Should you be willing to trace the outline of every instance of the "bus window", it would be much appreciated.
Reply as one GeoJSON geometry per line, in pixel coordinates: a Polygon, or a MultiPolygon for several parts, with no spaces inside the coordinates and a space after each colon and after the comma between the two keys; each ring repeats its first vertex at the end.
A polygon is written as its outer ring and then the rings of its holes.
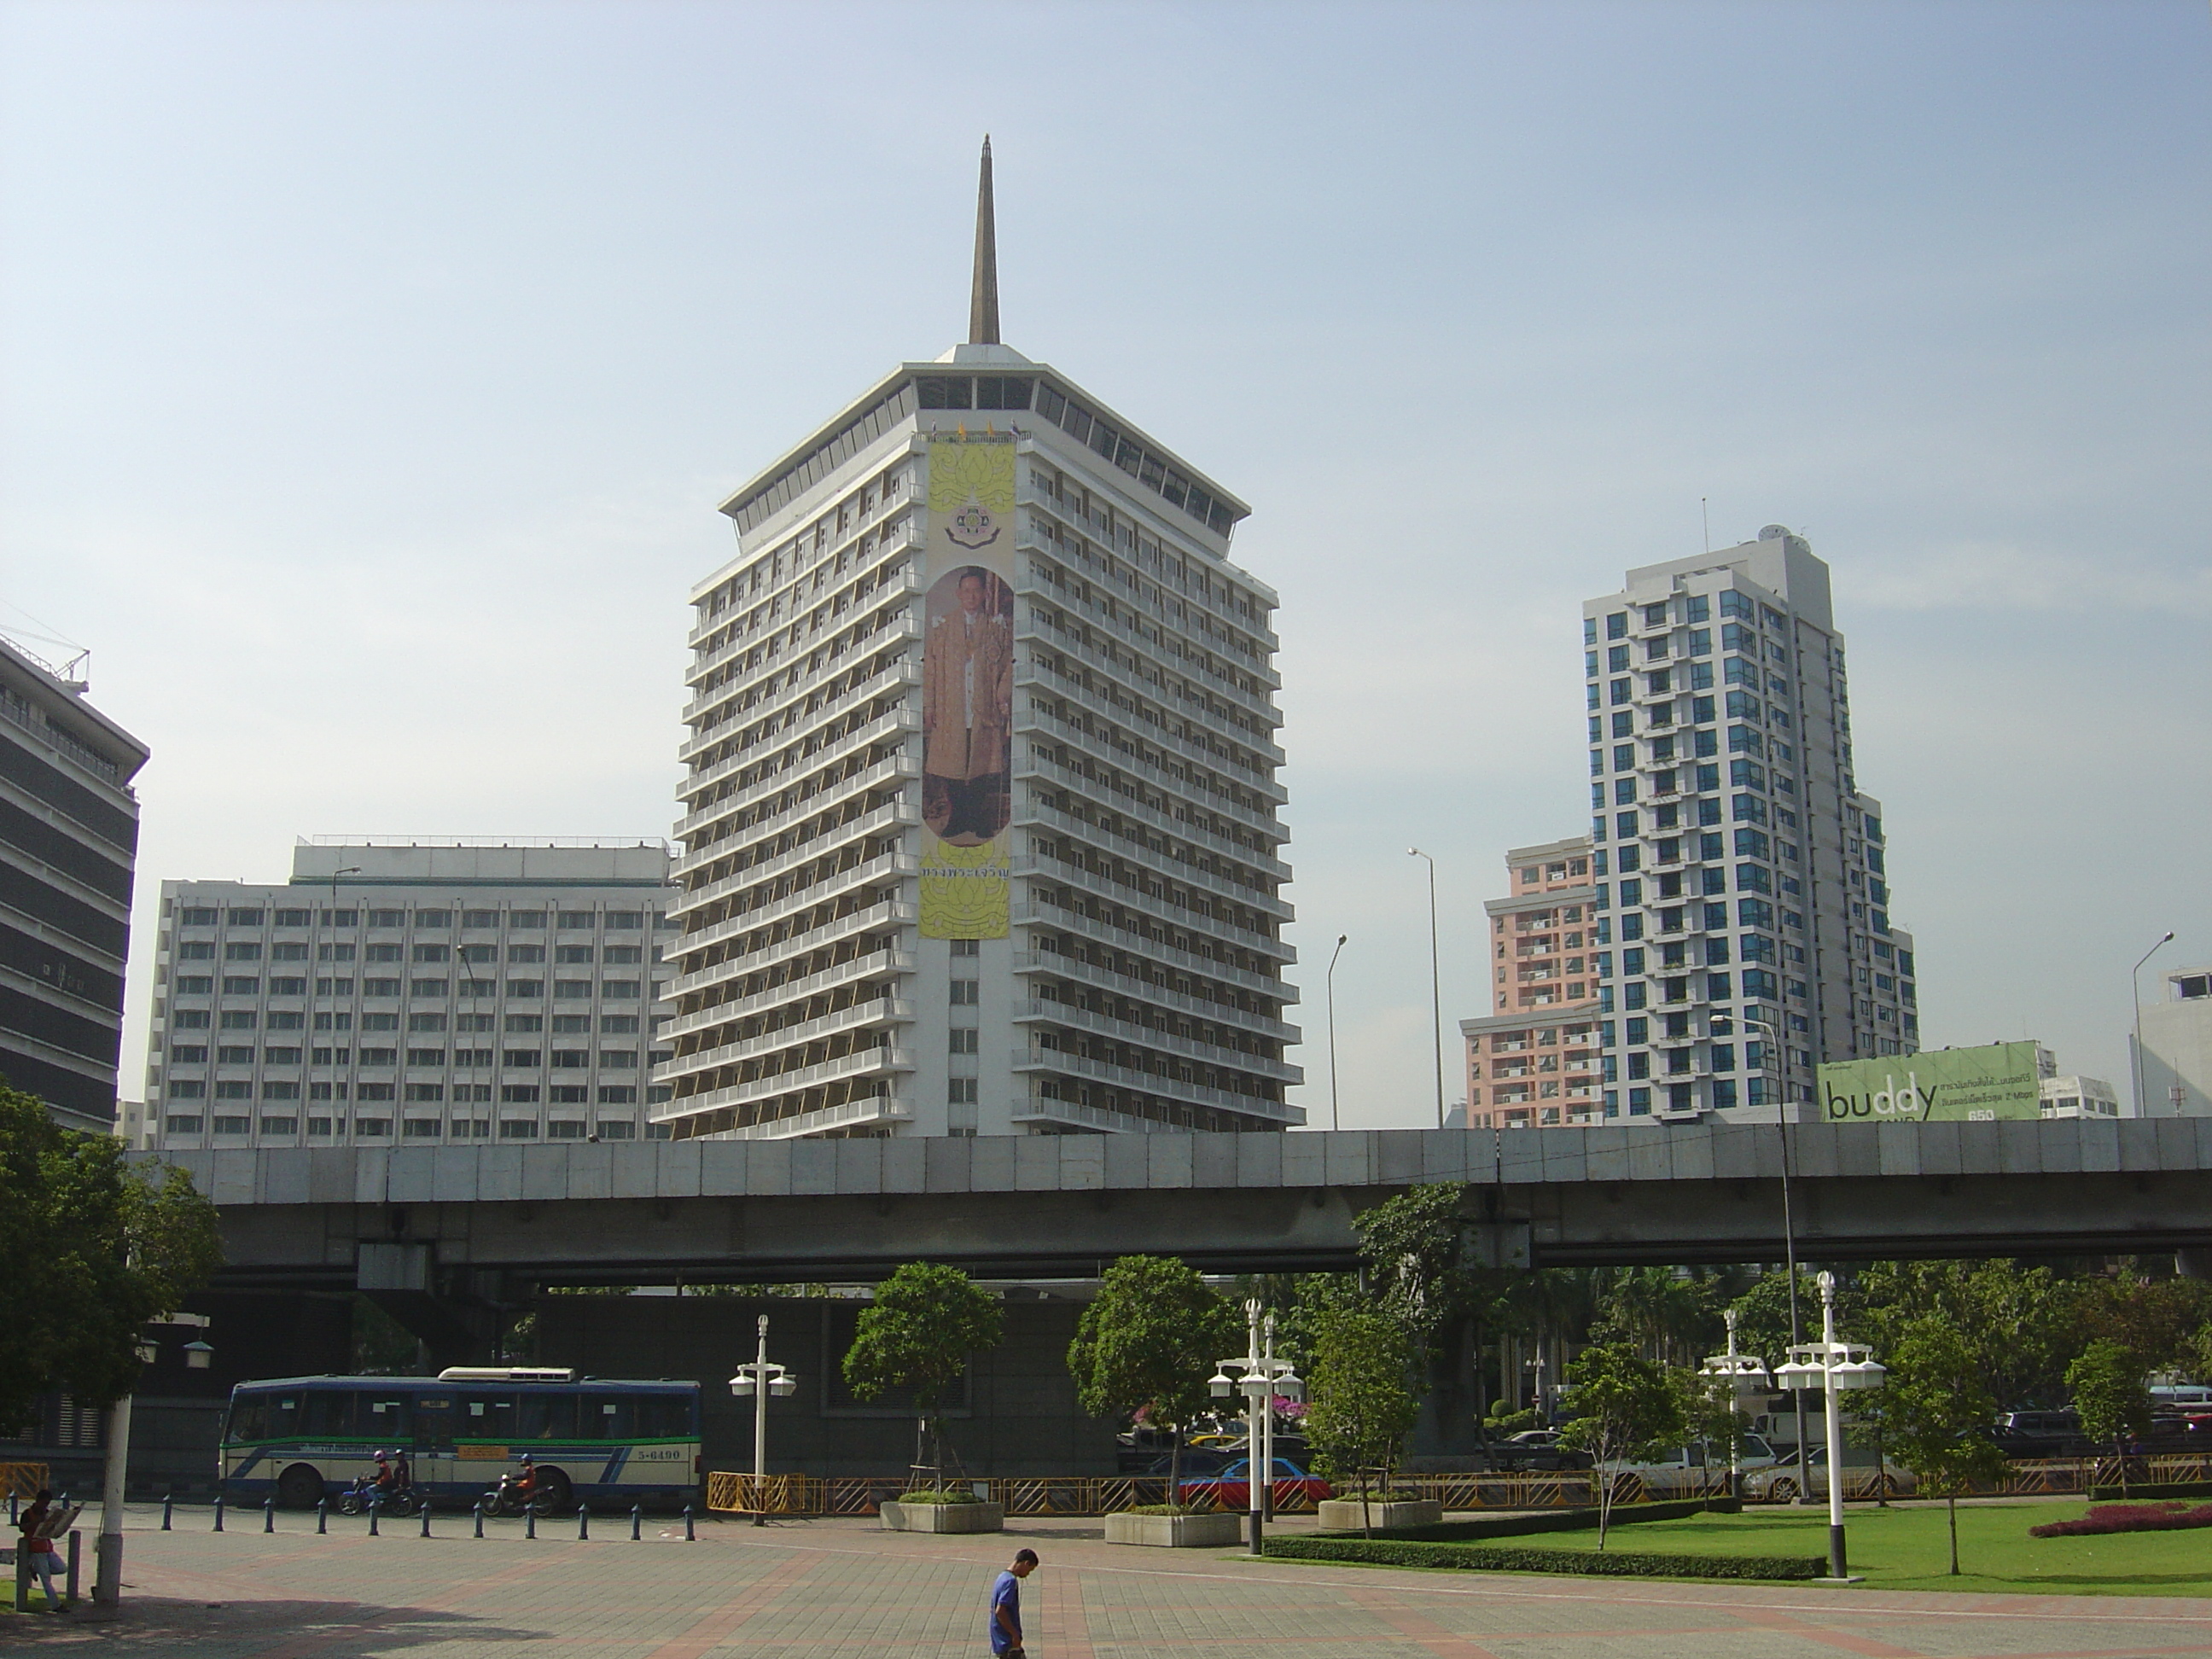
{"type": "Polygon", "coordinates": [[[647,1395],[635,1396],[635,1437],[639,1439],[686,1439],[695,1437],[690,1397],[679,1395],[647,1395]]]}
{"type": "Polygon", "coordinates": [[[356,1402],[356,1435],[374,1439],[404,1442],[410,1437],[407,1398],[393,1393],[362,1391],[356,1402]]]}
{"type": "Polygon", "coordinates": [[[349,1388],[316,1388],[306,1392],[301,1432],[309,1437],[319,1438],[343,1438],[353,1435],[355,1394],[349,1388]]]}
{"type": "Polygon", "coordinates": [[[629,1395],[592,1395],[585,1397],[583,1437],[590,1438],[625,1441],[637,1438],[635,1407],[640,1397],[629,1395]]]}
{"type": "Polygon", "coordinates": [[[268,1396],[261,1395],[242,1395],[234,1398],[231,1407],[227,1438],[232,1443],[258,1443],[266,1437],[268,1396]]]}
{"type": "Polygon", "coordinates": [[[521,1395],[514,1437],[519,1440],[570,1439],[577,1436],[574,1395],[568,1394],[530,1392],[521,1395]]]}
{"type": "Polygon", "coordinates": [[[267,1405],[267,1420],[264,1431],[266,1437],[273,1440],[295,1437],[299,1431],[301,1395],[295,1394],[279,1395],[272,1394],[264,1397],[267,1405]]]}

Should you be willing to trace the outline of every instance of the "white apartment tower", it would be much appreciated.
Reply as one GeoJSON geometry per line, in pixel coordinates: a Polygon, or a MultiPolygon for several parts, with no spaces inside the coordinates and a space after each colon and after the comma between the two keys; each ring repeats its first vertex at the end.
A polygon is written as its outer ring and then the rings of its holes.
{"type": "Polygon", "coordinates": [[[149,1145],[169,1149],[633,1139],[648,1136],[653,1048],[668,1016],[660,945],[669,936],[668,849],[664,842],[356,838],[297,844],[288,884],[167,880],[161,898],[146,1080],[149,1145]]]}
{"type": "Polygon", "coordinates": [[[1285,904],[1272,590],[1228,557],[1243,504],[1065,376],[1000,342],[988,143],[984,146],[969,341],[933,362],[903,363],[726,501],[738,552],[696,587],[675,917],[682,928],[659,1120],[678,1139],[1282,1129],[1303,1120],[1282,1097],[1301,1073],[1287,1062],[1285,904]]]}
{"type": "Polygon", "coordinates": [[[1882,806],[1856,787],[1842,638],[1832,624],[1828,569],[1802,538],[1777,525],[1738,547],[1630,571],[1625,589],[1583,605],[1593,864],[1607,1117],[1678,1119],[1711,1113],[1771,1120],[1791,1103],[1812,1100],[1815,1064],[1915,1050],[1918,1037],[1912,939],[1893,923],[1882,806]]]}

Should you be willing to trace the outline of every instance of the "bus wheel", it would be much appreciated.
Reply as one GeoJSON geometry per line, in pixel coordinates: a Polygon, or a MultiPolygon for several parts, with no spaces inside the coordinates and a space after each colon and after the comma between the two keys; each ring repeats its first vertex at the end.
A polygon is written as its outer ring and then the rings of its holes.
{"type": "Polygon", "coordinates": [[[563,1471],[552,1468],[539,1468],[538,1479],[545,1510],[541,1512],[554,1513],[564,1512],[570,1508],[574,1497],[572,1482],[563,1471]]]}
{"type": "Polygon", "coordinates": [[[311,1510],[324,1495],[324,1482],[319,1472],[310,1465],[295,1464],[286,1468],[276,1481],[277,1503],[288,1510],[311,1510]]]}

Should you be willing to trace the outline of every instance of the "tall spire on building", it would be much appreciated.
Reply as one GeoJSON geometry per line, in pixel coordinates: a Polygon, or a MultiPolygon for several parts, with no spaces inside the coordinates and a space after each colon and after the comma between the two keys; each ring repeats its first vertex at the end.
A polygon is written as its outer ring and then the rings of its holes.
{"type": "Polygon", "coordinates": [[[1000,342],[991,144],[986,134],[981,155],[969,344],[997,344],[1000,342]]]}

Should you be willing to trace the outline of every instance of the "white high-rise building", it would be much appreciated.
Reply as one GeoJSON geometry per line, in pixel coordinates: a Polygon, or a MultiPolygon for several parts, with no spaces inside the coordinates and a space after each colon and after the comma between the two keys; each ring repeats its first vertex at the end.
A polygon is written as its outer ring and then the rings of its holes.
{"type": "Polygon", "coordinates": [[[1285,864],[1271,588],[1229,560],[1243,503],[1064,375],[1000,342],[988,148],[985,147],[969,341],[933,362],[902,363],[729,499],[738,554],[695,587],[676,916],[683,929],[661,1120],[678,1138],[1280,1129],[1303,1120],[1282,1096],[1301,1073],[1288,1062],[1285,864]]]}
{"type": "Polygon", "coordinates": [[[2140,1008],[2140,1048],[2133,1054],[2137,1115],[2146,1116],[2212,1115],[2212,965],[2201,964],[2164,970],[2160,975],[2160,994],[2140,1008]]]}
{"type": "Polygon", "coordinates": [[[1756,542],[1629,572],[1625,589],[1583,605],[1594,869],[1607,1118],[1686,1117],[1709,1113],[1771,1119],[1786,1105],[1812,1101],[1816,1064],[1915,1050],[1918,1037],[1912,938],[1893,922],[1882,806],[1856,787],[1842,637],[1832,624],[1828,569],[1801,536],[1769,526],[1756,542]]]}
{"type": "Polygon", "coordinates": [[[669,851],[661,841],[592,842],[430,838],[301,842],[289,884],[170,880],[162,884],[146,1079],[149,1144],[170,1149],[637,1139],[651,1133],[649,1067],[668,1015],[660,946],[670,936],[669,851]]]}

